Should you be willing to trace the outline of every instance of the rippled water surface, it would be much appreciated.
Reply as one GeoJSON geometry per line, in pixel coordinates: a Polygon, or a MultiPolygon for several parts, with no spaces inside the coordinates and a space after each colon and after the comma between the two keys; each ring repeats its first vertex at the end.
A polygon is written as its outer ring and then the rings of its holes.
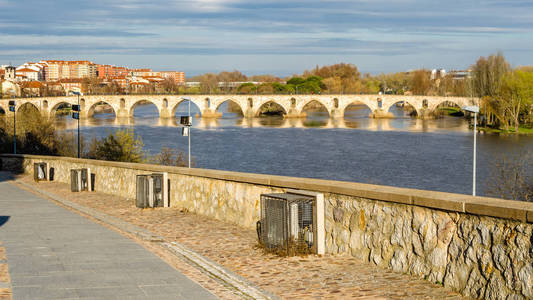
{"type": "MultiPolygon", "coordinates": [[[[222,106],[223,116],[217,120],[195,117],[191,136],[192,154],[198,167],[204,168],[360,182],[469,194],[472,190],[472,158],[473,136],[464,118],[450,117],[426,121],[410,118],[401,107],[391,107],[396,119],[368,119],[369,110],[359,106],[346,112],[344,120],[330,121],[326,112],[309,113],[306,119],[284,119],[277,117],[259,118],[246,120],[233,113],[226,112],[227,107],[222,106]]],[[[158,118],[157,109],[152,105],[141,105],[135,110],[134,118],[126,120],[116,120],[113,113],[102,113],[82,123],[82,133],[86,138],[105,136],[108,131],[118,128],[131,128],[143,139],[146,151],[155,154],[164,146],[187,152],[187,138],[182,136],[175,119],[162,121],[158,118]]],[[[478,194],[487,194],[487,180],[493,161],[503,153],[515,153],[533,148],[533,137],[521,136],[506,137],[480,134],[478,138],[478,194]]],[[[76,123],[68,117],[57,117],[57,124],[67,130],[75,130],[76,123]]],[[[175,115],[187,115],[187,104],[181,104],[175,115]]],[[[197,114],[199,110],[192,108],[193,115],[197,114]]]]}

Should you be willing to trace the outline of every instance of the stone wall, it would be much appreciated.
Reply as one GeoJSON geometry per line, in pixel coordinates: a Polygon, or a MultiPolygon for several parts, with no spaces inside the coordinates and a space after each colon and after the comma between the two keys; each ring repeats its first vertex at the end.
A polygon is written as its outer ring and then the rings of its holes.
{"type": "Polygon", "coordinates": [[[69,183],[69,169],[88,167],[96,174],[96,189],[101,192],[120,195],[132,201],[135,196],[135,175],[156,172],[168,172],[171,183],[170,188],[171,206],[185,208],[192,212],[251,228],[259,218],[259,197],[261,193],[280,192],[288,188],[301,189],[324,193],[325,201],[326,253],[350,254],[358,258],[395,271],[415,275],[451,288],[471,297],[491,299],[533,299],[533,203],[529,203],[464,195],[344,182],[210,170],[194,169],[52,157],[1,155],[3,168],[7,169],[22,166],[26,172],[33,173],[33,162],[46,161],[55,169],[55,180],[69,183]]]}

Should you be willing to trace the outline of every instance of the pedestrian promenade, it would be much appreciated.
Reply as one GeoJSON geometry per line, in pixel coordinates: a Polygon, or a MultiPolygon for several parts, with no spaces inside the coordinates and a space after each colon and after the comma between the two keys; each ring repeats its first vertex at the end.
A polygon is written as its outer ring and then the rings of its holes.
{"type": "Polygon", "coordinates": [[[210,292],[172,268],[158,257],[135,242],[113,231],[92,222],[84,217],[56,205],[31,193],[20,189],[6,182],[8,174],[1,172],[0,177],[0,216],[5,222],[0,227],[0,239],[5,246],[13,295],[13,299],[195,299],[217,299],[210,292]]]}

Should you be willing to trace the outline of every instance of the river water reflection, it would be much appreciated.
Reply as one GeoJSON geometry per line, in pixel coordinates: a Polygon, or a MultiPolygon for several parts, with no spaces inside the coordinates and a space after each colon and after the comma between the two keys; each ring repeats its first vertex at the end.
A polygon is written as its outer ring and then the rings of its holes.
{"type": "MultiPolygon", "coordinates": [[[[214,169],[359,182],[470,194],[471,190],[473,136],[464,118],[449,117],[433,120],[423,120],[410,118],[401,107],[392,106],[391,111],[397,118],[391,119],[368,119],[369,110],[363,107],[357,107],[345,113],[345,118],[341,120],[330,120],[327,114],[321,112],[309,113],[306,119],[285,119],[278,117],[255,118],[251,120],[245,119],[234,113],[227,112],[225,104],[220,108],[224,115],[218,119],[193,118],[193,128],[191,137],[192,151],[197,167],[214,169]]],[[[182,138],[177,119],[161,121],[154,105],[142,105],[136,108],[133,118],[122,120],[115,119],[114,114],[99,114],[92,118],[81,122],[81,131],[85,138],[100,137],[117,128],[132,128],[143,140],[147,151],[154,155],[164,146],[187,152],[187,137],[182,138]]],[[[480,134],[478,138],[478,194],[487,195],[487,181],[494,160],[500,155],[506,153],[516,153],[533,148],[533,137],[521,136],[506,137],[480,134]]],[[[56,125],[68,131],[75,131],[76,123],[69,116],[56,117],[56,125]]],[[[186,105],[181,104],[175,115],[186,115],[186,105]]],[[[193,109],[193,115],[198,114],[198,109],[193,109]]]]}

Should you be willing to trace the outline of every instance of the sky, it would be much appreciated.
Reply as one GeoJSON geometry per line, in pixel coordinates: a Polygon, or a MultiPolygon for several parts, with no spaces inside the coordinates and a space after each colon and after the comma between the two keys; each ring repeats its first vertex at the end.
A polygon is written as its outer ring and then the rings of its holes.
{"type": "Polygon", "coordinates": [[[158,70],[182,70],[189,76],[201,73],[237,69],[248,75],[258,74],[291,75],[319,66],[343,62],[355,64],[362,73],[394,72],[422,68],[465,69],[480,57],[501,51],[513,66],[533,65],[533,0],[338,0],[286,0],[282,1],[226,0],[51,0],[0,0],[0,64],[14,64],[45,59],[83,59],[102,64],[111,64],[135,68],[148,67],[158,70]]]}

